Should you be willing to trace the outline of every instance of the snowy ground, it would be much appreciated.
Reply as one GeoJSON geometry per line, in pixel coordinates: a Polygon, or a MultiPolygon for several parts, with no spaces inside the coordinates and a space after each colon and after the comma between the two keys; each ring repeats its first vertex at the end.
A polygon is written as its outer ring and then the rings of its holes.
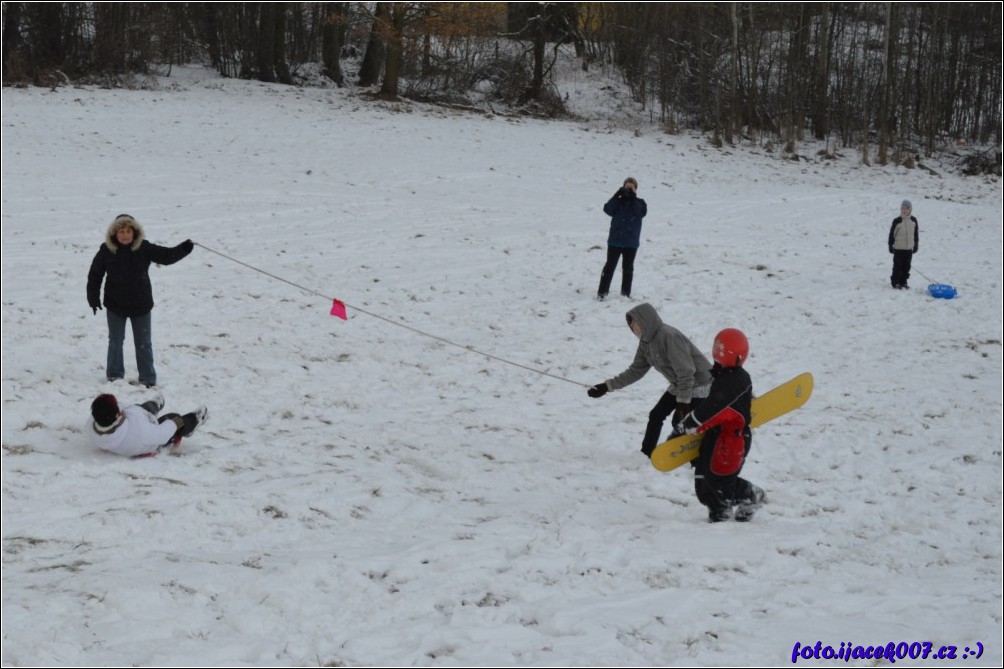
{"type": "MultiPolygon", "coordinates": [[[[999,181],[959,177],[935,160],[927,170],[861,166],[853,149],[828,162],[805,145],[801,163],[751,147],[715,149],[699,136],[671,136],[618,118],[546,122],[366,101],[350,91],[289,89],[180,70],[158,91],[3,89],[2,272],[3,665],[791,665],[794,644],[958,646],[956,664],[992,666],[1002,663],[1002,193],[999,181]],[[815,394],[804,408],[757,430],[745,475],[766,489],[770,502],[750,524],[707,525],[688,470],[659,474],[638,451],[647,413],[664,388],[657,374],[597,401],[583,387],[621,372],[637,345],[624,320],[628,300],[593,301],[609,224],[600,207],[629,174],[649,204],[633,291],[707,350],[719,328],[741,327],[754,347],[748,368],[760,392],[804,370],[815,374],[815,394]],[[179,265],[152,269],[157,370],[170,411],[210,405],[212,422],[185,443],[184,456],[125,461],[84,447],[82,429],[92,397],[107,390],[134,402],[150,397],[142,387],[104,381],[106,326],[85,304],[85,275],[110,220],[123,211],[138,217],[153,242],[172,245],[188,239],[350,305],[348,323],[328,316],[329,302],[199,248],[179,265]],[[916,272],[907,293],[889,288],[888,226],[908,197],[922,229],[915,269],[958,288],[958,300],[934,300],[916,272]],[[559,377],[542,376],[386,323],[351,306],[559,377]]],[[[566,89],[585,117],[595,101],[587,81],[566,89]]],[[[136,378],[131,338],[126,339],[127,377],[136,378]]]]}

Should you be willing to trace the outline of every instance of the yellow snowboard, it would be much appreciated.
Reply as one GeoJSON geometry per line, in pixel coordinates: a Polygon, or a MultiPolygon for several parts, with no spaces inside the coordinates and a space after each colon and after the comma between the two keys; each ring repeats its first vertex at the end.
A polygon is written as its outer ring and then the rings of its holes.
{"type": "MultiPolygon", "coordinates": [[[[750,428],[757,427],[802,406],[810,398],[813,388],[813,378],[811,373],[804,373],[752,400],[750,428]]],[[[682,435],[659,444],[653,452],[651,458],[652,465],[659,471],[670,471],[696,458],[699,452],[702,434],[682,435]]]]}

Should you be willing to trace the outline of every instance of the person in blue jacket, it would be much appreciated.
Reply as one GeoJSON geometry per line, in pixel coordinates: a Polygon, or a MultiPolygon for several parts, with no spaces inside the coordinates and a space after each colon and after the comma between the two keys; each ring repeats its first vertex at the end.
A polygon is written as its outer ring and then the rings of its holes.
{"type": "Polygon", "coordinates": [[[602,301],[607,297],[612,279],[619,260],[623,257],[621,292],[622,296],[631,297],[634,262],[640,243],[642,220],[647,215],[647,203],[637,196],[638,183],[633,177],[627,177],[622,186],[604,206],[603,211],[611,217],[610,231],[608,238],[607,260],[602,271],[597,298],[602,301]]]}

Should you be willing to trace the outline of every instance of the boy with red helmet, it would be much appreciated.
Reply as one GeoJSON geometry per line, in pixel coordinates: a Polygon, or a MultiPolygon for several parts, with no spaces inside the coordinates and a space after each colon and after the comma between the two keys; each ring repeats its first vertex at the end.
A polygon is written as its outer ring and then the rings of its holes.
{"type": "Polygon", "coordinates": [[[695,490],[699,501],[709,509],[709,522],[719,522],[729,519],[735,506],[734,519],[741,522],[749,521],[764,501],[764,491],[739,476],[751,444],[752,436],[749,424],[751,419],[752,385],[750,376],[742,366],[748,356],[749,348],[748,340],[742,332],[732,327],[718,332],[713,345],[713,357],[715,362],[712,372],[713,380],[709,395],[675,427],[673,436],[685,433],[703,433],[699,457],[691,463],[695,469],[695,490]]]}

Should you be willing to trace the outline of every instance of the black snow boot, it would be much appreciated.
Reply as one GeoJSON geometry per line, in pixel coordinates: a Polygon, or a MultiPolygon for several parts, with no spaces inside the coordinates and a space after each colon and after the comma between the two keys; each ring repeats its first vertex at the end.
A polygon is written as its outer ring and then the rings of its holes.
{"type": "Polygon", "coordinates": [[[738,522],[747,522],[753,517],[756,512],[766,501],[764,491],[760,488],[754,485],[750,484],[751,494],[737,505],[734,518],[738,522]]]}

